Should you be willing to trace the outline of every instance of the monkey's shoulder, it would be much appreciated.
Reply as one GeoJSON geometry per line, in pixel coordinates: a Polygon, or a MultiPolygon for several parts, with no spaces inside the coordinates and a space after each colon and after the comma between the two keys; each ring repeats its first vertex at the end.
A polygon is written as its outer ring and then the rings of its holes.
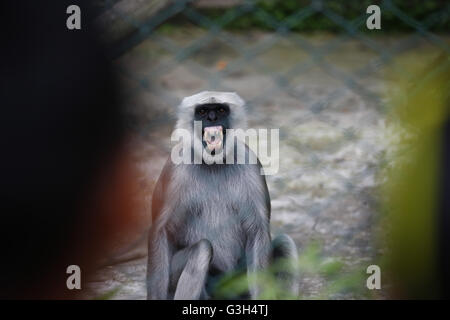
{"type": "Polygon", "coordinates": [[[156,183],[154,189],[152,197],[152,220],[155,221],[159,217],[161,212],[163,208],[171,178],[173,174],[173,165],[169,158],[166,162],[156,183]]]}

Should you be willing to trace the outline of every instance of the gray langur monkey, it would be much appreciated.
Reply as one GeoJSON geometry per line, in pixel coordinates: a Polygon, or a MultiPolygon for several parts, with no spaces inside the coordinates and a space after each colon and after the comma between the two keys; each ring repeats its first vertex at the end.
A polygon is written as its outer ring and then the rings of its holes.
{"type": "MultiPolygon", "coordinates": [[[[241,268],[249,274],[257,275],[279,257],[288,258],[293,262],[286,272],[278,272],[277,275],[292,295],[298,296],[299,284],[296,266],[297,262],[297,249],[292,239],[286,235],[280,235],[272,241],[270,231],[270,198],[264,175],[261,175],[261,165],[258,160],[255,164],[230,164],[210,163],[211,158],[232,156],[236,158],[236,146],[243,144],[247,159],[252,152],[245,143],[235,139],[233,144],[227,140],[227,129],[245,129],[246,125],[245,103],[237,94],[229,92],[212,92],[206,91],[183,99],[179,107],[176,128],[185,129],[191,133],[194,147],[188,151],[203,160],[196,164],[176,164],[169,158],[158,180],[152,199],[152,225],[149,234],[147,276],[147,299],[205,299],[212,298],[210,282],[220,276],[241,268]],[[194,132],[194,121],[201,121],[201,134],[194,132]]],[[[260,297],[261,289],[257,281],[249,281],[249,297],[253,299],[260,297]]]]}

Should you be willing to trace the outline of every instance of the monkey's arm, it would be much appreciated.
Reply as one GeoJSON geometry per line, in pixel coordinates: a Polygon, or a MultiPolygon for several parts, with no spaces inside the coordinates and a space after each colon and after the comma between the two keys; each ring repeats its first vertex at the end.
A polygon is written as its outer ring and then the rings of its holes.
{"type": "Polygon", "coordinates": [[[161,300],[168,299],[169,275],[171,254],[166,232],[163,230],[150,235],[148,255],[147,276],[147,299],[156,300],[161,300]]]}
{"type": "Polygon", "coordinates": [[[259,178],[259,182],[255,189],[254,202],[250,211],[255,213],[248,216],[254,218],[247,220],[251,223],[249,225],[248,223],[246,248],[247,266],[247,272],[249,279],[250,294],[252,299],[255,299],[259,297],[261,293],[261,278],[259,275],[268,267],[272,250],[270,230],[270,213],[271,209],[270,196],[265,178],[264,176],[259,175],[261,167],[259,160],[256,166],[259,178]]]}
{"type": "Polygon", "coordinates": [[[262,282],[261,273],[268,267],[271,249],[271,241],[268,229],[261,225],[247,239],[246,247],[247,267],[247,273],[249,280],[249,287],[251,298],[256,299],[261,295],[261,286],[262,282]]]}
{"type": "Polygon", "coordinates": [[[155,187],[152,200],[152,227],[149,234],[148,249],[147,280],[147,299],[168,299],[169,276],[171,252],[171,248],[163,222],[165,218],[163,213],[165,196],[167,189],[167,184],[170,178],[170,165],[167,162],[155,187]]]}

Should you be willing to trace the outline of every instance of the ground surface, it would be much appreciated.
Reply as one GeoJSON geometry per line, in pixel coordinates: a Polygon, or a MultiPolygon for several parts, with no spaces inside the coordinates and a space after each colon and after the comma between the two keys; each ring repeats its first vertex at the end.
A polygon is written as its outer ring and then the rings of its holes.
{"type": "MultiPolygon", "coordinates": [[[[380,57],[379,52],[360,41],[343,37],[319,34],[306,36],[290,35],[281,40],[271,33],[222,34],[203,39],[208,34],[196,28],[157,34],[131,50],[117,62],[127,88],[127,101],[138,137],[136,160],[142,172],[142,181],[150,203],[151,190],[169,153],[174,111],[181,98],[206,89],[218,89],[236,91],[249,103],[249,126],[255,128],[280,128],[279,173],[267,177],[272,206],[272,234],[286,232],[294,238],[302,253],[309,252],[305,261],[311,265],[301,276],[302,298],[383,298],[386,293],[369,293],[362,278],[348,288],[334,290],[340,278],[377,262],[384,250],[376,243],[378,213],[376,187],[380,180],[377,173],[386,151],[385,135],[387,128],[383,103],[383,92],[390,83],[383,80],[387,65],[380,57]],[[331,279],[319,271],[320,266],[336,258],[343,264],[331,279]],[[325,57],[313,52],[305,46],[305,40],[313,48],[327,48],[325,57]],[[195,42],[199,45],[193,50],[179,50],[195,42]],[[189,56],[181,62],[176,60],[185,54],[189,56]]],[[[150,210],[143,214],[143,222],[134,239],[127,239],[121,257],[116,257],[110,265],[100,270],[91,283],[88,297],[105,297],[115,299],[144,299],[146,295],[145,284],[146,259],[145,233],[150,223],[150,210]]],[[[407,36],[372,39],[381,50],[402,51],[410,45],[426,48],[426,44],[407,36]]]]}

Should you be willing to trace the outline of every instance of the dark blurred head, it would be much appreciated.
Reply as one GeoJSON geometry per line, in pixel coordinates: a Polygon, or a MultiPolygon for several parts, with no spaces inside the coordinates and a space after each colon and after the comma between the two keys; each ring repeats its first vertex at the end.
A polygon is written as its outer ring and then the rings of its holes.
{"type": "Polygon", "coordinates": [[[114,210],[108,211],[113,205],[107,201],[118,201],[114,197],[114,184],[122,178],[117,176],[125,134],[115,79],[101,47],[93,36],[95,30],[89,24],[91,12],[86,3],[78,1],[2,1],[0,5],[0,28],[2,43],[0,65],[0,104],[2,108],[0,120],[0,134],[1,148],[0,167],[1,173],[0,298],[59,298],[70,297],[72,293],[65,288],[66,267],[71,264],[79,264],[83,272],[93,266],[117,220],[114,210]],[[66,29],[66,7],[71,4],[78,4],[82,11],[82,29],[74,31],[66,29]]]}

